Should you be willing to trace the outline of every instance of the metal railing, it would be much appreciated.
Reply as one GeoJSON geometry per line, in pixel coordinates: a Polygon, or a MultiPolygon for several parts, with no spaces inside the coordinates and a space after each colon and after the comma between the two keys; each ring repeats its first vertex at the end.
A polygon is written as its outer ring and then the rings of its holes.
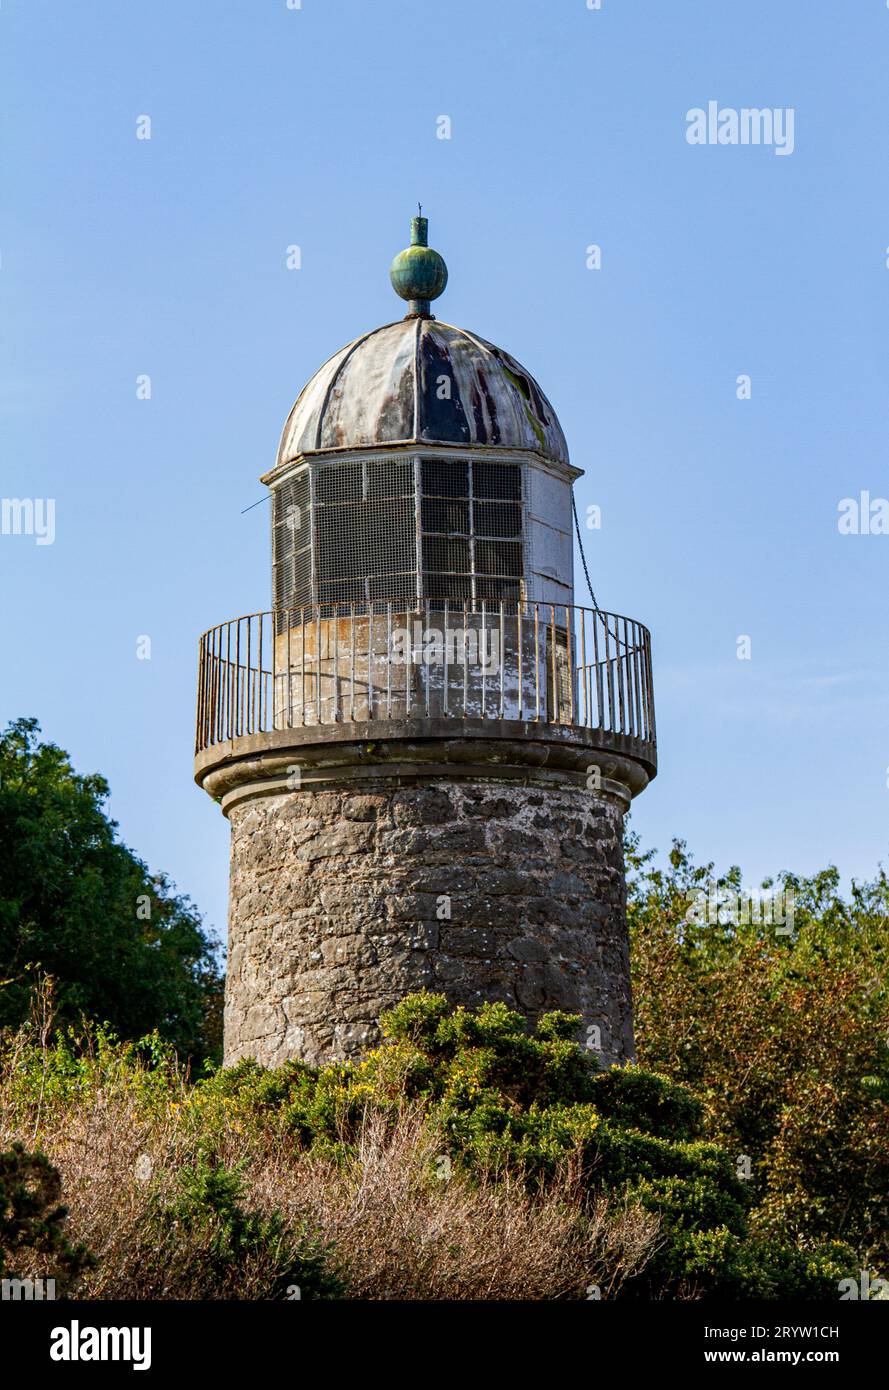
{"type": "Polygon", "coordinates": [[[456,604],[425,599],[408,606],[396,603],[326,605],[252,614],[220,624],[201,636],[199,652],[196,753],[228,741],[275,730],[391,719],[465,719],[514,720],[595,730],[636,740],[640,754],[655,762],[655,726],[649,631],[633,619],[592,609],[547,603],[456,604]]]}

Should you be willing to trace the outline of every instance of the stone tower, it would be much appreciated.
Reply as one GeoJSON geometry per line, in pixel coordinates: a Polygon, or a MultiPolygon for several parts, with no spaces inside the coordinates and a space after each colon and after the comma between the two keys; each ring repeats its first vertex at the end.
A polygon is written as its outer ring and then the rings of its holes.
{"type": "Polygon", "coordinates": [[[558,1008],[582,1015],[582,1038],[607,1063],[630,1057],[633,1045],[622,835],[624,812],[657,771],[649,632],[634,620],[573,604],[572,466],[557,415],[534,379],[512,356],[476,335],[435,320],[429,309],[448,281],[444,261],[427,246],[427,219],[416,217],[410,247],[395,258],[390,278],[409,310],[405,318],[364,334],[330,358],[303,389],[286,422],[274,467],[262,478],[272,492],[273,610],[222,623],[201,638],[195,776],[232,824],[225,1063],[250,1056],[272,1066],[294,1056],[313,1062],[360,1055],[378,1039],[378,1014],[414,989],[440,990],[458,1004],[500,999],[530,1016],[558,1008]]]}

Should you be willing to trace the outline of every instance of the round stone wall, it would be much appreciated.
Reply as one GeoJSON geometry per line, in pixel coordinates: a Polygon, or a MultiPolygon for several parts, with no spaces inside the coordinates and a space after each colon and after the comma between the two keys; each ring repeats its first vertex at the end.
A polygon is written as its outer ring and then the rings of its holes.
{"type": "Polygon", "coordinates": [[[362,1055],[379,1040],[378,1015],[411,991],[427,988],[469,1007],[497,999],[533,1018],[553,1008],[581,1014],[580,1041],[594,1049],[604,1065],[633,1056],[632,1019],[622,837],[625,800],[605,789],[589,790],[582,784],[541,786],[441,778],[422,785],[390,785],[358,780],[347,787],[273,789],[229,806],[232,840],[228,970],[225,1011],[225,1064],[250,1056],[269,1066],[297,1057],[313,1063],[362,1055]]]}

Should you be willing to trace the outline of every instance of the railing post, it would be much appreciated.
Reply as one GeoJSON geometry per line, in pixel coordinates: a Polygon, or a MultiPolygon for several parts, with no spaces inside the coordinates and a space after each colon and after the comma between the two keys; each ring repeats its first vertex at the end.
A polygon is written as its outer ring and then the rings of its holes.
{"type": "Polygon", "coordinates": [[[374,717],[374,677],[373,654],[374,619],[374,601],[368,598],[366,605],[366,614],[368,627],[367,648],[367,720],[372,721],[374,717]]]}
{"type": "Polygon", "coordinates": [[[355,722],[355,654],[355,605],[353,600],[350,604],[350,722],[355,722]]]}
{"type": "Polygon", "coordinates": [[[391,719],[392,673],[392,659],[393,655],[392,648],[393,633],[392,620],[392,603],[387,601],[386,610],[387,636],[386,649],[386,717],[391,719]]]}
{"type": "Polygon", "coordinates": [[[252,731],[252,668],[251,657],[252,635],[252,618],[248,616],[245,620],[246,624],[245,686],[245,732],[248,736],[252,731]]]}
{"type": "Polygon", "coordinates": [[[240,617],[237,622],[235,646],[235,658],[237,671],[236,714],[236,732],[237,738],[243,736],[246,730],[246,694],[245,659],[241,652],[242,641],[241,632],[243,621],[240,617]]]}
{"type": "Polygon", "coordinates": [[[220,660],[219,656],[221,643],[221,628],[217,627],[214,631],[213,648],[213,687],[212,702],[213,722],[212,731],[214,744],[219,741],[220,724],[219,719],[219,682],[220,674],[219,670],[220,660]]]}
{"type": "Polygon", "coordinates": [[[293,610],[288,608],[285,618],[287,624],[286,653],[287,670],[286,685],[287,719],[286,728],[293,728],[292,712],[293,708],[292,699],[292,670],[291,641],[293,617],[293,610]]]}
{"type": "Polygon", "coordinates": [[[195,754],[203,751],[202,724],[202,702],[203,680],[203,638],[200,638],[199,645],[195,728],[195,754]]]}
{"type": "Polygon", "coordinates": [[[406,632],[407,636],[406,649],[407,654],[406,665],[405,690],[405,718],[410,720],[413,701],[413,634],[410,627],[411,613],[405,605],[405,621],[407,625],[406,632]]]}
{"type": "Polygon", "coordinates": [[[523,683],[523,636],[522,617],[523,601],[520,597],[517,603],[516,623],[517,633],[517,668],[518,690],[518,717],[520,721],[524,718],[523,683]]]}
{"type": "Polygon", "coordinates": [[[423,669],[424,697],[424,707],[425,715],[428,719],[430,712],[430,663],[426,646],[426,635],[431,629],[426,626],[431,621],[430,616],[431,611],[428,599],[422,599],[422,624],[421,637],[422,649],[421,658],[423,669]]]}
{"type": "Polygon", "coordinates": [[[443,627],[443,640],[444,644],[443,657],[443,673],[442,710],[443,716],[447,717],[449,713],[448,689],[449,685],[449,664],[448,660],[449,642],[449,603],[446,598],[444,602],[443,627]]]}
{"type": "Polygon", "coordinates": [[[535,719],[538,723],[540,719],[540,650],[539,627],[539,603],[535,601],[534,606],[534,662],[536,706],[535,719]]]}
{"type": "Polygon", "coordinates": [[[263,711],[264,669],[264,615],[259,613],[259,647],[258,670],[258,732],[264,732],[263,711]]]}
{"type": "Polygon", "coordinates": [[[469,685],[468,670],[468,618],[469,614],[467,602],[464,598],[463,609],[463,627],[462,632],[463,644],[463,704],[462,717],[467,718],[469,685]]]}
{"type": "Polygon", "coordinates": [[[624,672],[625,656],[620,653],[620,619],[615,617],[615,628],[616,668],[619,706],[619,732],[625,732],[626,713],[625,706],[625,683],[624,672]]]}
{"type": "MultiPolygon", "coordinates": [[[[375,681],[376,633],[374,605],[348,602],[349,637],[340,672],[339,603],[328,604],[332,616],[322,619],[323,605],[253,614],[208,629],[199,640],[194,747],[198,755],[216,744],[309,721],[308,704],[314,703],[317,723],[356,722],[361,707],[356,695],[364,644],[357,639],[358,607],[367,607],[367,719],[373,721],[385,695],[386,719],[393,717],[393,696],[401,693],[394,665],[394,622],[407,623],[403,718],[461,717],[451,706],[450,678],[455,675],[459,700],[459,657],[451,658],[450,637],[459,631],[450,600],[419,599],[401,618],[391,600],[381,603],[381,643],[385,621],[385,686],[375,681]],[[298,610],[300,623],[299,672],[302,693],[300,721],[294,721],[295,650],[292,630],[298,610]],[[270,666],[265,668],[266,616],[271,632],[270,666]],[[438,678],[429,667],[441,665],[440,704],[434,701],[438,678]],[[423,662],[422,685],[414,688],[415,663],[423,662]],[[306,628],[314,612],[315,656],[306,628]],[[332,684],[328,697],[322,696],[325,664],[332,684]],[[348,713],[341,682],[350,683],[348,713]],[[440,659],[434,644],[439,635],[444,646],[440,659]],[[279,685],[287,719],[278,706],[279,685]]],[[[540,722],[596,729],[650,745],[654,757],[655,725],[650,633],[634,619],[564,604],[534,602],[533,630],[522,599],[516,600],[514,615],[506,611],[512,605],[501,598],[489,615],[487,599],[462,600],[462,716],[486,719],[532,718],[524,693],[526,629],[534,645],[534,717],[540,722]],[[479,676],[477,685],[470,674],[469,631],[476,633],[479,676]],[[513,658],[518,682],[515,708],[509,696],[513,658]],[[496,650],[501,669],[491,671],[492,654],[496,650]],[[556,623],[556,607],[563,607],[563,626],[556,623]],[[587,623],[592,623],[591,653],[587,641],[587,623]],[[569,681],[562,703],[562,675],[569,681]]]]}
{"type": "Polygon", "coordinates": [[[581,650],[580,667],[583,701],[581,718],[583,727],[589,727],[589,702],[587,682],[586,647],[586,609],[579,609],[580,640],[581,650]]]}
{"type": "Polygon", "coordinates": [[[643,630],[640,624],[634,620],[633,625],[633,669],[636,713],[635,736],[640,739],[644,737],[644,712],[642,683],[640,678],[643,634],[643,630]]]}
{"type": "Polygon", "coordinates": [[[566,621],[566,650],[568,673],[569,707],[569,715],[568,724],[574,726],[574,670],[572,656],[572,642],[571,609],[567,604],[565,609],[566,621]]]}
{"type": "Polygon", "coordinates": [[[316,631],[315,654],[315,695],[314,702],[316,709],[316,723],[322,723],[321,672],[321,605],[315,605],[315,621],[316,631]]]}
{"type": "Polygon", "coordinates": [[[610,632],[607,615],[603,622],[605,641],[606,680],[607,682],[609,714],[607,728],[613,731],[615,730],[615,710],[614,679],[613,664],[610,651],[610,632]]]}
{"type": "MultiPolygon", "coordinates": [[[[481,633],[481,643],[476,644],[477,654],[484,651],[484,640],[486,633],[486,600],[483,598],[481,606],[481,620],[482,624],[481,633]]],[[[481,673],[481,716],[484,720],[486,716],[486,673],[483,665],[479,662],[481,673]]]]}
{"type": "Polygon", "coordinates": [[[338,623],[339,617],[338,604],[334,603],[333,608],[333,659],[332,663],[333,677],[333,723],[339,722],[340,709],[338,669],[339,657],[338,623]]]}
{"type": "Polygon", "coordinates": [[[500,693],[499,718],[503,721],[505,710],[505,689],[504,685],[505,673],[504,648],[504,603],[501,598],[499,609],[499,644],[498,657],[500,668],[500,693]]]}
{"type": "Polygon", "coordinates": [[[306,723],[306,674],[305,655],[306,633],[306,612],[305,607],[301,605],[300,612],[301,644],[301,680],[300,684],[301,696],[301,717],[300,724],[303,728],[306,723]]]}

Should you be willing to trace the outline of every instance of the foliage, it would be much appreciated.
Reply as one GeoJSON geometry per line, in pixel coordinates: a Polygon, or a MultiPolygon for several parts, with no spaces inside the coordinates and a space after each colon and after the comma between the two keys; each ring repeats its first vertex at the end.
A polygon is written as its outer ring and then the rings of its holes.
{"type": "MultiPolygon", "coordinates": [[[[889,1270],[889,882],[884,873],[843,897],[835,868],[806,878],[783,873],[776,886],[795,895],[791,929],[722,912],[709,921],[688,910],[692,893],[711,886],[713,865],[696,867],[680,841],[662,870],[630,840],[627,850],[638,1064],[602,1073],[576,1041],[579,1019],[550,1013],[532,1028],[502,1003],[452,1009],[441,994],[411,994],[381,1019],[385,1043],[360,1062],[315,1068],[296,1061],[270,1071],[249,1060],[222,1072],[209,1061],[219,1043],[220,980],[211,945],[192,906],[121,844],[102,807],[109,791],[102,778],[78,776],[59,748],[39,742],[35,721],[17,721],[0,736],[0,830],[6,851],[0,870],[0,1141],[27,1137],[53,1160],[17,1147],[0,1158],[0,1270],[54,1257],[60,1278],[146,1297],[281,1297],[294,1284],[308,1297],[397,1295],[393,1269],[413,1288],[441,1291],[443,1274],[464,1290],[496,1285],[474,1230],[509,1230],[513,1253],[499,1286],[515,1297],[524,1276],[545,1291],[548,1262],[558,1264],[557,1296],[579,1296],[588,1272],[619,1297],[835,1297],[839,1279],[889,1270]],[[86,1232],[103,1231],[97,1274],[64,1236],[57,1149],[91,1192],[86,1232]],[[88,1170],[95,1132],[107,1125],[114,1097],[116,1173],[88,1170]],[[132,1177],[139,1147],[153,1155],[155,1177],[141,1186],[132,1177]],[[83,1163],[65,1149],[65,1126],[82,1127],[83,1163]],[[393,1201],[408,1204],[412,1228],[389,1224],[393,1201]],[[526,1265],[520,1231],[526,1224],[538,1243],[526,1265]],[[113,1217],[121,1182],[129,1193],[127,1211],[113,1217]],[[206,1062],[200,1081],[189,1080],[188,1058],[206,1062]],[[377,1239],[379,1250],[367,1265],[359,1252],[377,1239]],[[294,1193],[290,1210],[280,1210],[276,1193],[294,1193]],[[457,1244],[446,1236],[447,1219],[461,1232],[457,1244]]],[[[741,892],[740,871],[733,867],[716,884],[723,893],[741,892]]]]}
{"type": "Polygon", "coordinates": [[[60,1202],[62,1186],[59,1172],[41,1152],[27,1152],[21,1143],[14,1143],[10,1152],[0,1153],[0,1276],[5,1279],[32,1277],[55,1280],[57,1296],[70,1292],[83,1271],[92,1261],[84,1245],[72,1245],[66,1238],[64,1229],[68,1211],[60,1202]]]}
{"type": "Polygon", "coordinates": [[[340,1296],[344,1288],[332,1262],[332,1252],[303,1228],[292,1229],[276,1209],[267,1214],[244,1208],[245,1187],[241,1165],[231,1168],[202,1156],[194,1166],[181,1168],[177,1176],[177,1188],[172,1200],[155,1202],[149,1209],[142,1238],[153,1262],[164,1265],[165,1287],[175,1295],[178,1288],[183,1296],[198,1287],[204,1297],[235,1297],[247,1267],[261,1268],[268,1298],[330,1299],[340,1296]]]}
{"type": "Polygon", "coordinates": [[[212,946],[190,901],[175,894],[163,874],[155,875],[117,838],[116,827],[102,809],[109,790],[102,776],[75,774],[65,753],[53,744],[40,742],[37,721],[21,718],[0,734],[0,841],[5,849],[0,864],[0,1026],[18,1027],[28,1015],[39,974],[49,974],[56,982],[55,1005],[60,1021],[77,1022],[83,1017],[108,1023],[120,1037],[134,1038],[155,1029],[187,1055],[200,1059],[218,1052],[221,978],[212,946]]]}
{"type": "MultiPolygon", "coordinates": [[[[539,1231],[541,1249],[555,1248],[573,1297],[585,1287],[577,1270],[594,1267],[614,1297],[836,1297],[838,1279],[858,1275],[859,1255],[833,1241],[783,1238],[757,1225],[749,1187],[736,1176],[736,1158],[707,1133],[707,1103],[673,1079],[632,1066],[599,1073],[592,1056],[574,1042],[579,1020],[566,1015],[546,1015],[533,1030],[502,1004],[452,1010],[440,994],[410,995],[381,1019],[386,1041],[361,1062],[314,1068],[295,1061],[271,1071],[250,1060],[190,1083],[171,1045],[156,1037],[120,1044],[102,1029],[47,1044],[17,1036],[0,1056],[3,1108],[14,1123],[51,1138],[59,1116],[104,1114],[113,1094],[129,1152],[150,1151],[161,1165],[151,1184],[150,1204],[130,1229],[117,1283],[147,1296],[194,1297],[277,1296],[291,1283],[327,1297],[336,1292],[341,1253],[296,1211],[278,1214],[280,1194],[301,1170],[326,1174],[310,1195],[322,1227],[350,1244],[357,1218],[340,1216],[345,1197],[323,1197],[339,1185],[361,1206],[369,1163],[382,1162],[387,1196],[376,1219],[384,1223],[396,1190],[438,1250],[441,1222],[431,1216],[452,1184],[461,1230],[472,1226],[472,1201],[491,1220],[512,1222],[522,1200],[529,1203],[522,1220],[539,1231]],[[243,1184],[270,1162],[277,1174],[250,1209],[243,1184]],[[367,1157],[370,1131],[378,1135],[373,1152],[400,1154],[391,1161],[367,1157]],[[507,1193],[498,1218],[487,1192],[507,1193]],[[409,1120],[410,1141],[395,1139],[409,1120]]],[[[437,1288],[420,1249],[404,1261],[406,1279],[437,1288]]],[[[352,1250],[347,1287],[366,1287],[364,1267],[352,1250]]],[[[386,1256],[380,1251],[373,1288],[385,1282],[386,1256]]]]}
{"type": "MultiPolygon", "coordinates": [[[[632,871],[629,898],[637,1048],[640,1064],[693,1089],[700,1098],[702,1134],[750,1164],[751,1229],[794,1247],[839,1240],[857,1250],[862,1266],[889,1267],[889,882],[882,870],[872,883],[853,884],[848,900],[841,895],[838,872],[832,868],[807,878],[784,873],[776,886],[794,897],[792,930],[776,931],[775,924],[743,920],[744,913],[719,913],[720,921],[699,921],[688,911],[692,893],[713,880],[713,865],[695,867],[683,842],[674,843],[667,868],[658,870],[631,840],[628,856],[632,871]]],[[[715,883],[719,890],[741,891],[741,874],[735,867],[715,883]]]]}
{"type": "Polygon", "coordinates": [[[645,1270],[625,1284],[625,1296],[836,1296],[837,1280],[857,1267],[852,1251],[835,1246],[804,1249],[757,1237],[750,1228],[748,1191],[736,1175],[735,1158],[702,1135],[704,1108],[701,1100],[669,1078],[631,1067],[598,1074],[593,1059],[574,1042],[580,1020],[562,1013],[545,1016],[533,1031],[502,1003],[484,1005],[476,1012],[449,1007],[443,995],[420,993],[409,996],[380,1020],[387,1042],[358,1064],[314,1069],[295,1063],[270,1073],[251,1061],[204,1083],[204,1090],[219,1091],[254,1123],[276,1107],[282,1124],[301,1144],[347,1154],[356,1141],[367,1105],[395,1116],[405,1104],[421,1102],[438,1143],[438,1175],[451,1163],[466,1176],[520,1177],[530,1191],[540,1192],[566,1169],[574,1174],[585,1202],[607,1198],[640,1207],[659,1218],[661,1245],[645,1270]]]}

